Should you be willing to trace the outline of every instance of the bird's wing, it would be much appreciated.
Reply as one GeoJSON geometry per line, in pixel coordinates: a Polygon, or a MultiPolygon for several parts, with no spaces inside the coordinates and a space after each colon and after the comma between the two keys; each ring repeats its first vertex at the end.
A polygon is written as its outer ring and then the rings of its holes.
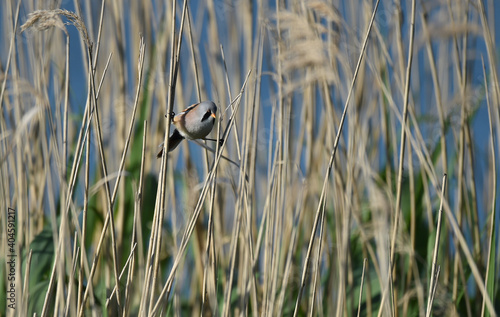
{"type": "Polygon", "coordinates": [[[175,124],[179,122],[187,113],[196,107],[199,103],[195,103],[197,104],[194,104],[185,109],[181,112],[175,115],[173,119],[173,123],[175,124]]]}
{"type": "Polygon", "coordinates": [[[181,113],[186,113],[190,111],[200,103],[196,103],[192,105],[182,111],[181,113]]]}

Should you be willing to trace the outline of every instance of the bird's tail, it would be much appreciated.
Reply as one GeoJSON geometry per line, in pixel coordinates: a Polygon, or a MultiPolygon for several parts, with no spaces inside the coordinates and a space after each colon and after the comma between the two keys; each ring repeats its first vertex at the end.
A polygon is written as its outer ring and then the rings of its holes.
{"type": "MultiPolygon", "coordinates": [[[[177,129],[174,129],[173,133],[172,134],[169,138],[169,145],[168,152],[170,152],[176,148],[184,138],[179,132],[177,129]]],[[[163,142],[160,146],[161,148],[157,155],[157,159],[158,158],[162,157],[163,153],[163,147],[164,149],[163,142]]]]}

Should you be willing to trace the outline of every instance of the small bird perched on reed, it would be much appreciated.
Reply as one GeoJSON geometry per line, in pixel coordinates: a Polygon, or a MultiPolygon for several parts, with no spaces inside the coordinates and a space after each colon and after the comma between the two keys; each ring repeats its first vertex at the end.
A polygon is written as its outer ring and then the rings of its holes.
{"type": "MultiPolygon", "coordinates": [[[[193,105],[192,105],[180,113],[174,116],[172,120],[175,128],[169,139],[169,147],[167,152],[174,150],[180,143],[184,139],[188,139],[192,140],[197,139],[202,139],[216,141],[212,139],[206,139],[206,137],[212,130],[215,123],[217,107],[213,101],[204,101],[193,105]]],[[[159,158],[163,155],[164,145],[163,143],[158,147],[162,147],[156,157],[159,158]]]]}

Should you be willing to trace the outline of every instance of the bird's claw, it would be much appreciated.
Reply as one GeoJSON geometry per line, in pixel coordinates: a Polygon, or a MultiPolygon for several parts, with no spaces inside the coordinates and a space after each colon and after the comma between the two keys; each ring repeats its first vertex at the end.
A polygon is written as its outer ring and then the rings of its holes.
{"type": "MultiPolygon", "coordinates": [[[[173,111],[171,112],[170,113],[170,117],[173,122],[173,118],[175,117],[175,112],[173,111]]],[[[168,118],[168,114],[165,114],[165,117],[168,118]]]]}

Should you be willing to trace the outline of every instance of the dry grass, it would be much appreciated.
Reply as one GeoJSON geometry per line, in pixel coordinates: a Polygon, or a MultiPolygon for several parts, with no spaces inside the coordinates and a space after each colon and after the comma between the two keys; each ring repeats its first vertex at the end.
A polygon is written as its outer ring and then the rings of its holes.
{"type": "Polygon", "coordinates": [[[175,2],[150,1],[64,1],[59,5],[8,0],[0,9],[1,21],[0,75],[1,255],[0,316],[196,315],[419,316],[495,316],[500,307],[497,196],[497,167],[500,120],[494,13],[500,10],[494,1],[404,2],[401,8],[383,0],[378,9],[372,1],[328,2],[319,0],[267,3],[239,1],[175,2]],[[213,100],[219,105],[218,122],[211,136],[225,139],[224,144],[186,142],[168,156],[156,159],[157,144],[168,142],[170,115],[199,100],[213,100]],[[18,254],[14,269],[16,310],[8,308],[8,255],[18,254]],[[14,250],[8,248],[8,227],[16,226],[14,250]],[[15,223],[6,216],[9,207],[16,211],[15,223]]]}

